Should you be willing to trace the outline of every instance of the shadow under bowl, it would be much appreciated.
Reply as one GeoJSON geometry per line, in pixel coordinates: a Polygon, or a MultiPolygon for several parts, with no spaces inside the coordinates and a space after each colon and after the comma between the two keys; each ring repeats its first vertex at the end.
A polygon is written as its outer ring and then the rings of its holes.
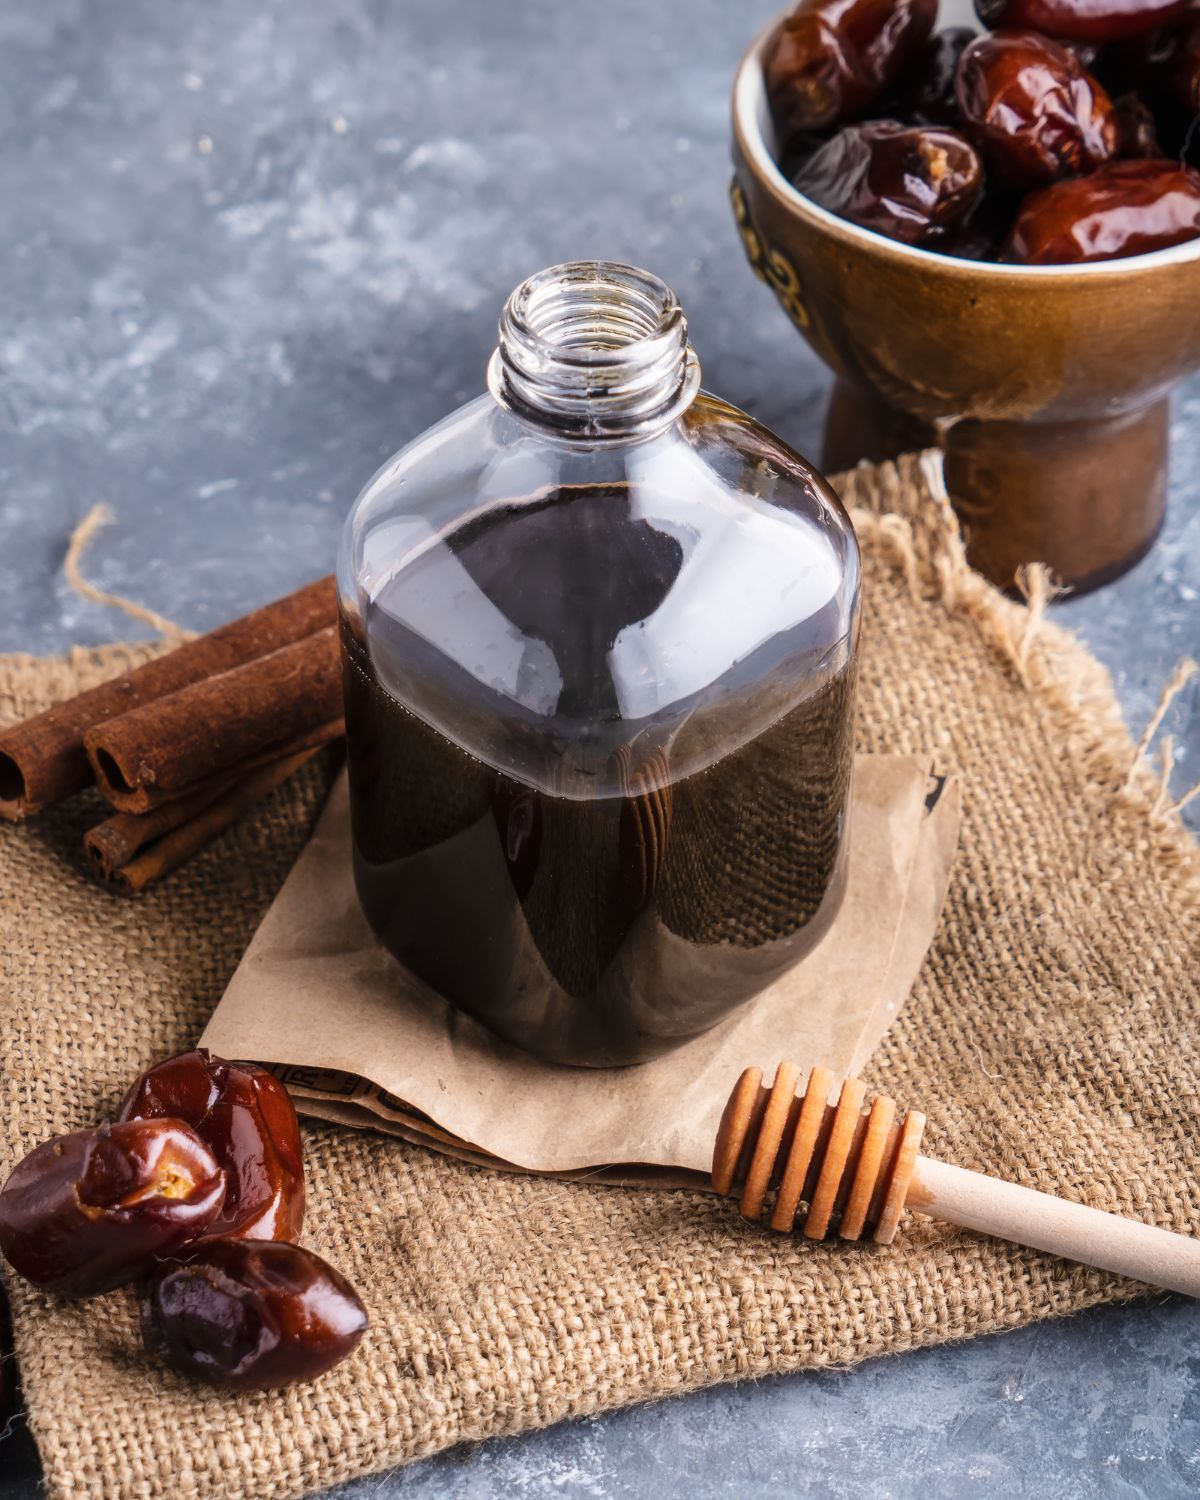
{"type": "Polygon", "coordinates": [[[966,531],[969,559],[995,583],[1010,590],[1022,564],[1045,562],[1060,582],[1079,593],[1117,577],[1146,553],[1162,524],[1166,497],[1169,392],[1200,363],[1200,240],[1135,258],[1075,266],[1024,267],[956,259],[901,244],[840,219],[796,192],[779,170],[762,74],[762,51],[777,21],[758,37],[739,65],[733,91],[734,209],[748,258],[808,342],[838,377],[827,416],[823,465],[830,470],[930,446],[943,450],[947,485],[966,531]]]}

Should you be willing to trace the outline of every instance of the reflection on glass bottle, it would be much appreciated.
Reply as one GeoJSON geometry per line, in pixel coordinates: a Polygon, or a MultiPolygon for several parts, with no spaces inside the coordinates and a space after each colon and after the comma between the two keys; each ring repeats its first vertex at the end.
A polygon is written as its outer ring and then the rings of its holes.
{"type": "Polygon", "coordinates": [[[606,1065],[650,1058],[712,1025],[805,955],[826,929],[841,897],[852,736],[860,560],[846,516],[822,477],[748,417],[698,389],[698,371],[675,296],[656,279],[626,267],[587,263],[546,271],[517,290],[506,308],[487,394],[433,429],[380,469],[350,513],[339,566],[356,881],[365,913],[385,945],[430,986],[516,1044],[561,1062],[606,1065]]]}

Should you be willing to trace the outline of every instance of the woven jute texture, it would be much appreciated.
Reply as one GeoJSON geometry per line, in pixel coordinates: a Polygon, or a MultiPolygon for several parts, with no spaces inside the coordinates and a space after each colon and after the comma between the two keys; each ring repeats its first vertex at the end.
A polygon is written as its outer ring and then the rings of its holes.
{"type": "MultiPolygon", "coordinates": [[[[741,1223],[732,1206],[695,1194],[599,1188],[488,1173],[367,1133],[308,1127],[309,1243],[354,1279],[370,1309],[373,1327],[354,1358],[317,1383],[274,1395],[221,1399],[147,1365],[128,1294],[71,1306],[12,1285],[18,1355],[52,1500],[257,1500],[293,1496],[447,1446],[741,1377],[834,1364],[1005,1328],[1138,1292],[1108,1277],[920,1220],[907,1220],[893,1249],[816,1246],[741,1223]]],[[[1134,758],[1104,671],[1041,611],[1005,601],[966,569],[957,532],[930,470],[914,459],[844,480],[865,551],[866,605],[859,741],[865,751],[932,752],[961,773],[966,796],[962,846],[942,927],[910,1002],[873,1061],[869,1081],[927,1110],[929,1153],[1186,1232],[1200,1222],[1196,1148],[1200,861],[1149,769],[1134,758]]],[[[194,1040],[313,821],[325,780],[315,769],[145,899],[129,904],[87,883],[79,837],[98,809],[85,799],[0,835],[0,1170],[43,1138],[109,1114],[138,1069],[194,1040]]],[[[130,663],[129,648],[72,655],[66,662],[0,661],[0,717],[16,718],[130,663]]]]}

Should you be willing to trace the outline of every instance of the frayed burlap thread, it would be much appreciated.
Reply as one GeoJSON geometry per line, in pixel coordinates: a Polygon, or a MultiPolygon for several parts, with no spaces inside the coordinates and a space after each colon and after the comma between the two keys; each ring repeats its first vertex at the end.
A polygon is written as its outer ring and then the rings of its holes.
{"type": "MultiPolygon", "coordinates": [[[[925,1221],[906,1219],[894,1248],[816,1245],[740,1223],[732,1205],[686,1193],[600,1188],[484,1172],[369,1133],[306,1126],[310,1189],[307,1241],[356,1280],[370,1308],[373,1328],[354,1358],[317,1383],[273,1395],[223,1399],[149,1366],[140,1353],[132,1299],[124,1294],[72,1306],[12,1284],[19,1358],[51,1500],[282,1500],[448,1446],[742,1377],[831,1365],[1006,1328],[1138,1293],[1128,1283],[925,1221]]],[[[1052,581],[1030,578],[1030,606],[1004,599],[968,569],[936,466],[917,458],[842,478],[864,547],[866,599],[859,742],[864,751],[931,752],[964,778],[963,844],[940,932],[908,1005],[871,1063],[869,1082],[927,1110],[930,1154],[1187,1232],[1200,1225],[1200,1188],[1191,1114],[1199,1083],[1200,858],[1177,816],[1158,804],[1160,778],[1136,756],[1104,670],[1044,612],[1052,581]]],[[[315,766],[140,902],[121,901],[87,882],[79,837],[100,809],[86,798],[0,833],[0,1172],[45,1135],[88,1123],[112,1110],[140,1067],[194,1040],[312,824],[328,774],[315,766]]],[[[0,660],[0,719],[12,719],[127,666],[150,647],[74,653],[64,661],[0,660]]]]}

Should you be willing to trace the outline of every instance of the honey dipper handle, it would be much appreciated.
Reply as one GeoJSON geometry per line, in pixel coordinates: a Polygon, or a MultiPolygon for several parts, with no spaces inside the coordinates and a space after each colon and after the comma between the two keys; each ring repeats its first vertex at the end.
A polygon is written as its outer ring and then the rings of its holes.
{"type": "Polygon", "coordinates": [[[913,1211],[1153,1285],[1200,1298],[1200,1240],[920,1156],[905,1205],[913,1211]]]}

